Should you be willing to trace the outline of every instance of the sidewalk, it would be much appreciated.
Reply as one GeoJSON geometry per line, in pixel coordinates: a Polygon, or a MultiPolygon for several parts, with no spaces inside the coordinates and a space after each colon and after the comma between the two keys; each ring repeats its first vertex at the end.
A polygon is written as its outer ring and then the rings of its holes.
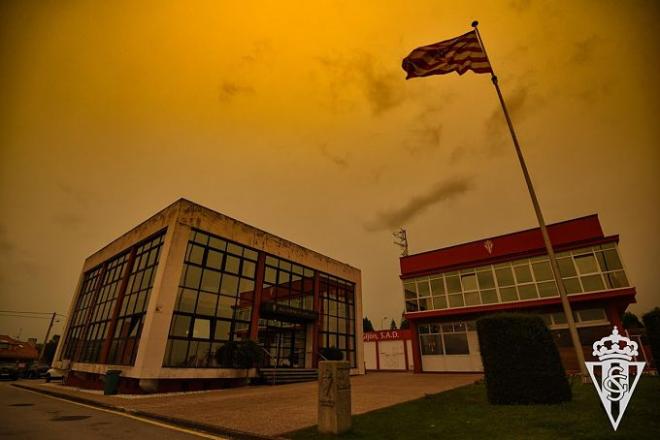
{"type": "MultiPolygon", "coordinates": [[[[317,424],[317,382],[312,382],[275,386],[256,386],[200,392],[135,396],[105,396],[99,393],[75,389],[58,384],[21,381],[18,385],[29,389],[132,413],[214,433],[245,438],[271,438],[317,424]]],[[[351,377],[353,414],[360,414],[422,397],[426,394],[433,394],[470,384],[483,377],[475,374],[444,374],[370,373],[364,376],[351,377]]]]}

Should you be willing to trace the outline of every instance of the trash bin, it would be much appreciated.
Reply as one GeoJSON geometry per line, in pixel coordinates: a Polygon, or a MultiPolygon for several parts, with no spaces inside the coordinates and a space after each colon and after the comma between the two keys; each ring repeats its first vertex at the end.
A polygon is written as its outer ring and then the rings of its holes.
{"type": "Polygon", "coordinates": [[[108,370],[105,375],[104,380],[104,395],[114,395],[118,393],[118,389],[121,370],[108,370]]]}

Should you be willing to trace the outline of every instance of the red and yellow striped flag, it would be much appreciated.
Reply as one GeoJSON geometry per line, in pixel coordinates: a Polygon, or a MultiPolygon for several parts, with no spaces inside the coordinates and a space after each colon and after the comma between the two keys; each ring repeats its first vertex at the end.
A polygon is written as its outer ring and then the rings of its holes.
{"type": "Polygon", "coordinates": [[[474,73],[493,73],[486,55],[481,46],[475,31],[470,31],[464,35],[434,44],[414,49],[402,62],[402,67],[407,73],[406,79],[435,75],[447,74],[455,71],[460,75],[471,69],[474,73]]]}

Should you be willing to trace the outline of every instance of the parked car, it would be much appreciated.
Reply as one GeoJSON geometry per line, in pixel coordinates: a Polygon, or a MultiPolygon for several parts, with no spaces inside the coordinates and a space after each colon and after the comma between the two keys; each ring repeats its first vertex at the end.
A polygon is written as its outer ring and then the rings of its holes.
{"type": "Polygon", "coordinates": [[[46,376],[50,367],[48,364],[40,363],[33,363],[25,372],[24,377],[30,379],[46,378],[46,376]]]}
{"type": "Polygon", "coordinates": [[[45,376],[46,380],[46,382],[50,382],[53,380],[63,380],[64,378],[65,372],[66,371],[55,368],[50,368],[47,372],[45,376]]]}
{"type": "Polygon", "coordinates": [[[13,363],[2,363],[0,366],[0,379],[7,380],[17,380],[19,377],[19,370],[17,366],[13,363]]]}

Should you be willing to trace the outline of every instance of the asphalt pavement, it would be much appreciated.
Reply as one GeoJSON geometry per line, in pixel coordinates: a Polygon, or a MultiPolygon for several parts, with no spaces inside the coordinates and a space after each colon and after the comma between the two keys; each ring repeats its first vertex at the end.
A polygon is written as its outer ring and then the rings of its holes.
{"type": "Polygon", "coordinates": [[[178,430],[130,416],[117,414],[46,396],[11,386],[11,382],[0,382],[0,438],[20,439],[79,440],[138,438],[142,440],[198,440],[202,438],[222,438],[188,431],[178,430]]]}

